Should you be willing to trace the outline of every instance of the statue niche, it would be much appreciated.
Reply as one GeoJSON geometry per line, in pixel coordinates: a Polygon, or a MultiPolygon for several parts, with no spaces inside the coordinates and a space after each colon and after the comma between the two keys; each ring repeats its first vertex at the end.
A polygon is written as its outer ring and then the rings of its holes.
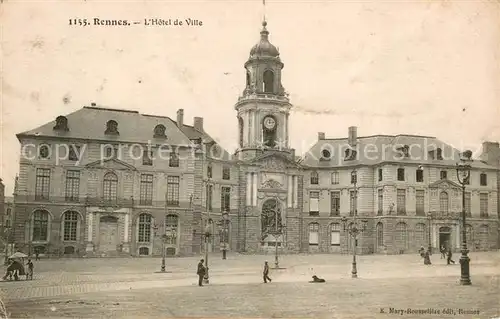
{"type": "Polygon", "coordinates": [[[263,203],[261,215],[261,227],[262,235],[261,237],[263,242],[269,235],[273,235],[276,237],[281,234],[283,227],[281,212],[281,208],[279,202],[275,199],[268,199],[263,203]]]}

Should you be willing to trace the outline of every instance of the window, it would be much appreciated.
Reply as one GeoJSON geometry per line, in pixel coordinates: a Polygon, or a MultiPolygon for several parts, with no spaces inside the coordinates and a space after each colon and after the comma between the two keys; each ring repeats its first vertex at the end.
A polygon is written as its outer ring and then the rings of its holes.
{"type": "Polygon", "coordinates": [[[141,176],[140,191],[140,205],[152,205],[153,193],[153,175],[151,174],[142,174],[141,176]]]}
{"type": "Polygon", "coordinates": [[[213,190],[213,185],[207,185],[206,188],[206,208],[208,212],[212,212],[212,208],[213,190]]]}
{"type": "Polygon", "coordinates": [[[244,135],[244,122],[242,118],[240,117],[238,117],[239,135],[239,144],[240,148],[243,147],[244,135]]]}
{"type": "Polygon", "coordinates": [[[331,155],[330,151],[326,149],[323,149],[322,152],[322,159],[330,159],[331,155]]]}
{"type": "Polygon", "coordinates": [[[36,175],[35,196],[35,200],[47,200],[49,199],[50,187],[50,176],[51,172],[50,169],[41,168],[37,168],[36,175]]]}
{"type": "Polygon", "coordinates": [[[227,211],[225,212],[230,212],[230,200],[231,188],[229,187],[221,187],[221,210],[222,212],[227,211]]]}
{"type": "Polygon", "coordinates": [[[32,240],[35,241],[47,241],[48,239],[48,229],[49,213],[46,211],[42,210],[38,210],[34,212],[33,217],[33,225],[32,240]]]}
{"type": "Polygon", "coordinates": [[[68,160],[73,161],[78,161],[80,153],[80,146],[74,145],[69,145],[68,156],[68,160]]]}
{"type": "Polygon", "coordinates": [[[336,223],[332,223],[330,226],[330,245],[333,246],[340,246],[340,224],[336,223]]]}
{"type": "Polygon", "coordinates": [[[316,246],[319,244],[319,224],[317,223],[310,223],[309,226],[309,245],[316,246]]]}
{"type": "Polygon", "coordinates": [[[210,164],[208,164],[207,169],[207,178],[212,178],[212,165],[210,164]]]}
{"type": "Polygon", "coordinates": [[[314,191],[310,192],[310,204],[309,214],[312,215],[319,215],[319,192],[317,191],[314,191]]]}
{"type": "Polygon", "coordinates": [[[79,198],[79,188],[80,176],[80,172],[76,170],[68,170],[66,173],[65,197],[65,200],[69,202],[78,202],[79,198]]]}
{"type": "Polygon", "coordinates": [[[481,193],[480,196],[480,217],[488,217],[488,194],[484,193],[481,193]]]}
{"type": "Polygon", "coordinates": [[[345,156],[344,160],[346,161],[355,160],[357,157],[357,151],[355,149],[349,148],[345,150],[345,156]]]}
{"type": "Polygon", "coordinates": [[[274,91],[274,73],[270,70],[266,70],[263,75],[263,91],[266,93],[273,93],[274,91]]]}
{"type": "Polygon", "coordinates": [[[465,195],[465,209],[466,215],[467,217],[471,217],[471,194],[470,192],[466,192],[465,195]]]}
{"type": "Polygon", "coordinates": [[[230,180],[230,168],[226,166],[224,168],[223,166],[222,173],[222,179],[225,180],[230,180]]]}
{"type": "Polygon", "coordinates": [[[146,214],[144,213],[139,215],[138,232],[138,242],[145,243],[149,243],[151,240],[152,217],[150,214],[146,214]]]}
{"type": "Polygon", "coordinates": [[[405,172],[404,168],[398,168],[397,171],[397,180],[400,181],[405,181],[405,172]]]}
{"type": "Polygon", "coordinates": [[[119,133],[118,128],[118,123],[115,121],[113,120],[111,120],[107,122],[106,127],[105,134],[114,135],[120,134],[119,133]]]}
{"type": "Polygon", "coordinates": [[[416,190],[416,215],[419,216],[424,216],[425,214],[424,209],[425,211],[425,191],[423,190],[416,190]]]}
{"type": "Polygon", "coordinates": [[[422,223],[418,223],[415,227],[415,237],[414,239],[417,246],[426,246],[426,243],[428,246],[428,239],[426,235],[426,225],[422,223]]]}
{"type": "Polygon", "coordinates": [[[440,211],[444,213],[448,213],[449,209],[449,197],[447,192],[443,191],[442,191],[439,196],[440,206],[440,211]]]}
{"type": "Polygon", "coordinates": [[[395,227],[395,241],[396,247],[402,250],[406,249],[408,246],[407,225],[403,222],[399,222],[395,227]]]}
{"type": "Polygon", "coordinates": [[[166,132],[166,127],[164,125],[160,124],[158,124],[154,129],[154,138],[164,138],[166,137],[165,130],[166,132]]]}
{"type": "Polygon", "coordinates": [[[166,230],[170,230],[166,237],[165,242],[167,244],[173,245],[177,244],[178,228],[179,219],[177,215],[169,214],[165,217],[165,226],[166,230]]]}
{"type": "Polygon", "coordinates": [[[142,163],[143,165],[148,166],[152,166],[153,164],[153,151],[151,150],[144,150],[143,152],[142,163]]]}
{"type": "Polygon", "coordinates": [[[380,221],[376,226],[376,231],[377,247],[383,247],[384,245],[384,232],[383,225],[380,221]]]}
{"type": "Polygon", "coordinates": [[[383,215],[383,189],[378,189],[378,215],[383,215]]]}
{"type": "Polygon", "coordinates": [[[170,154],[169,165],[169,167],[179,167],[179,159],[177,153],[176,154],[173,150],[170,154]]]}
{"type": "Polygon", "coordinates": [[[176,206],[180,205],[179,204],[179,186],[180,178],[177,176],[168,176],[167,179],[167,205],[176,206]]]}
{"type": "Polygon", "coordinates": [[[447,171],[443,170],[441,171],[440,172],[440,178],[441,180],[446,179],[447,179],[447,171]]]}
{"type": "Polygon", "coordinates": [[[139,255],[144,256],[150,255],[149,254],[149,248],[147,247],[140,247],[139,250],[139,255]]]}
{"type": "Polygon", "coordinates": [[[48,146],[47,145],[43,145],[41,146],[40,146],[38,154],[41,159],[48,159],[50,155],[50,150],[48,146]]]}
{"type": "Polygon", "coordinates": [[[356,184],[357,182],[357,172],[351,172],[351,184],[356,184]]]}
{"type": "Polygon", "coordinates": [[[114,157],[114,156],[116,153],[115,151],[114,153],[114,148],[110,146],[107,146],[105,149],[105,154],[107,159],[114,157]]]}
{"type": "Polygon", "coordinates": [[[398,189],[397,192],[397,214],[400,215],[406,215],[406,190],[404,189],[398,189]]]}
{"type": "Polygon", "coordinates": [[[79,217],[77,212],[73,211],[69,211],[64,213],[63,236],[63,240],[66,241],[77,241],[77,237],[78,223],[79,217]]]}
{"type": "Polygon", "coordinates": [[[382,181],[383,179],[383,171],[380,167],[378,170],[378,181],[382,181]]]}
{"type": "Polygon", "coordinates": [[[331,177],[331,184],[335,184],[333,185],[339,184],[339,172],[332,172],[331,177]]]}
{"type": "Polygon", "coordinates": [[[416,172],[416,182],[420,182],[419,183],[423,182],[423,169],[417,169],[416,172]]]}
{"type": "Polygon", "coordinates": [[[480,186],[487,186],[487,175],[485,173],[481,173],[480,176],[480,186]]]}
{"type": "Polygon", "coordinates": [[[310,184],[314,184],[315,185],[319,184],[319,178],[318,173],[314,171],[315,172],[311,172],[310,180],[310,184]]]}
{"type": "Polygon", "coordinates": [[[117,177],[114,173],[110,172],[104,176],[103,189],[103,197],[105,201],[116,201],[117,199],[117,189],[118,179],[117,177]]]}
{"type": "Polygon", "coordinates": [[[436,155],[437,160],[443,160],[442,150],[441,148],[437,148],[437,157],[436,155]]]}
{"type": "Polygon", "coordinates": [[[340,213],[340,192],[334,191],[336,192],[331,192],[330,197],[331,195],[331,216],[338,216],[340,213]]]}
{"type": "Polygon", "coordinates": [[[356,209],[356,192],[354,191],[350,191],[350,216],[354,216],[356,209]]]}

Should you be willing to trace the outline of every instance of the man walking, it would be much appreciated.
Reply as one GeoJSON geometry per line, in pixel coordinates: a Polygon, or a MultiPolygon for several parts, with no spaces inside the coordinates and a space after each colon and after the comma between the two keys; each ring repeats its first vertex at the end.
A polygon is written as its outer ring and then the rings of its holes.
{"type": "Polygon", "coordinates": [[[198,284],[199,286],[203,286],[203,281],[206,271],[206,269],[204,265],[204,259],[201,259],[199,263],[198,264],[197,270],[198,280],[198,284]]]}
{"type": "Polygon", "coordinates": [[[448,248],[447,255],[447,263],[449,266],[450,262],[454,264],[455,264],[455,261],[451,259],[452,257],[452,252],[451,248],[448,248]]]}
{"type": "Polygon", "coordinates": [[[267,283],[267,281],[272,282],[271,278],[269,276],[269,266],[267,261],[265,261],[263,272],[263,277],[264,283],[267,283]]]}

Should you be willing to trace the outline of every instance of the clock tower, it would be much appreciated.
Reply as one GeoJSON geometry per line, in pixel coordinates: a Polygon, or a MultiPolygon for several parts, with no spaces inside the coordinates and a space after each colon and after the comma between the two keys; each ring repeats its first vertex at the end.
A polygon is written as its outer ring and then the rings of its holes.
{"type": "Polygon", "coordinates": [[[244,66],[246,71],[246,86],[235,107],[237,114],[239,129],[239,141],[236,155],[243,160],[249,160],[269,150],[291,154],[292,152],[289,146],[289,117],[291,106],[288,96],[282,84],[281,77],[284,65],[281,61],[278,49],[269,42],[269,33],[266,27],[268,22],[263,21],[260,36],[260,41],[251,49],[249,57],[244,66]]]}

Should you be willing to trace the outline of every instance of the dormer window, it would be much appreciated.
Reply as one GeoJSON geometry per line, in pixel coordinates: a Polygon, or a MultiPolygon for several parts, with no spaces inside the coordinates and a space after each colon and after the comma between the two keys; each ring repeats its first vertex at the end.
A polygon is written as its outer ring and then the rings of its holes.
{"type": "Polygon", "coordinates": [[[105,134],[112,135],[117,135],[119,134],[118,129],[118,123],[115,121],[113,120],[109,120],[106,125],[106,129],[105,134]]]}
{"type": "Polygon", "coordinates": [[[68,125],[68,121],[66,117],[64,116],[58,116],[56,119],[56,124],[53,128],[54,130],[63,131],[69,131],[68,125]]]}
{"type": "Polygon", "coordinates": [[[42,159],[48,159],[50,155],[50,150],[48,145],[41,145],[39,149],[39,157],[42,159]]]}
{"type": "Polygon", "coordinates": [[[472,152],[473,151],[467,150],[465,151],[460,154],[463,159],[466,160],[471,160],[472,156],[472,152]]]}
{"type": "Polygon", "coordinates": [[[480,186],[487,186],[487,175],[485,173],[481,173],[480,176],[480,186]]]}
{"type": "Polygon", "coordinates": [[[409,147],[408,145],[404,145],[400,147],[399,146],[397,150],[403,154],[403,157],[409,157],[410,153],[409,155],[409,147]]]}
{"type": "Polygon", "coordinates": [[[442,148],[441,150],[441,148],[437,148],[436,153],[436,159],[439,160],[443,160],[442,148]]]}
{"type": "Polygon", "coordinates": [[[325,149],[324,148],[321,152],[322,157],[320,158],[323,160],[330,160],[331,156],[331,152],[329,150],[325,149]]]}
{"type": "Polygon", "coordinates": [[[154,128],[154,138],[166,138],[166,134],[165,133],[166,129],[164,125],[160,124],[154,128]]]}
{"type": "Polygon", "coordinates": [[[354,160],[357,158],[357,151],[355,149],[349,148],[345,150],[345,161],[354,160]]]}
{"type": "Polygon", "coordinates": [[[212,178],[212,165],[210,164],[208,164],[207,169],[207,178],[210,178],[208,179],[212,178]]]}
{"type": "Polygon", "coordinates": [[[405,181],[405,169],[403,168],[398,168],[397,171],[397,180],[400,181],[405,181]]]}
{"type": "Polygon", "coordinates": [[[443,170],[441,171],[440,172],[440,179],[442,180],[447,179],[447,171],[443,170]]]}

